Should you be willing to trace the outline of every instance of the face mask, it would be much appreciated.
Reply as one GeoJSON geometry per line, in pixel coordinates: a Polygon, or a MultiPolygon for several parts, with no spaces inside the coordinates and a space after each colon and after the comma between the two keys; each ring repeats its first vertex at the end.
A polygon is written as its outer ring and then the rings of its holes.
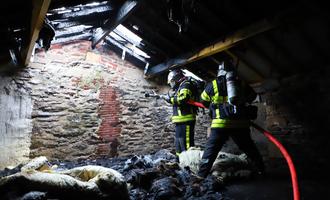
{"type": "Polygon", "coordinates": [[[169,84],[172,89],[175,88],[176,83],[174,82],[176,81],[171,80],[169,83],[169,84]]]}
{"type": "Polygon", "coordinates": [[[167,81],[171,88],[174,89],[175,89],[175,87],[179,84],[177,83],[181,80],[179,80],[182,75],[179,73],[175,71],[171,71],[168,76],[168,81],[167,81]]]}

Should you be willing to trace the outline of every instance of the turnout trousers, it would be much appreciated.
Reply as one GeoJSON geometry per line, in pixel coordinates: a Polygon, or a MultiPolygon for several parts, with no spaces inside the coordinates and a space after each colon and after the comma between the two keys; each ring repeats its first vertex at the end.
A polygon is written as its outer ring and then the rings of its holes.
{"type": "Polygon", "coordinates": [[[175,130],[175,142],[176,154],[178,155],[182,152],[187,150],[188,149],[192,146],[194,146],[194,135],[195,121],[191,121],[187,122],[181,123],[176,123],[175,130]]]}
{"type": "Polygon", "coordinates": [[[230,136],[239,148],[241,150],[252,160],[257,170],[264,171],[264,165],[262,157],[257,148],[250,135],[250,128],[212,128],[210,136],[207,141],[207,142],[202,158],[198,175],[202,177],[206,177],[210,171],[216,158],[218,154],[230,136]]]}

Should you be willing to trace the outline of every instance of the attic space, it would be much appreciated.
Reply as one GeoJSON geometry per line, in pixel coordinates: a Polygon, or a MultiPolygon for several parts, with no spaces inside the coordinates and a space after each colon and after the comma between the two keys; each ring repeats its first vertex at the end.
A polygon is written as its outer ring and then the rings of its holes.
{"type": "Polygon", "coordinates": [[[199,0],[14,0],[1,2],[0,35],[0,199],[62,199],[185,200],[220,199],[227,200],[330,199],[329,188],[330,114],[330,21],[329,6],[325,1],[299,0],[286,1],[278,0],[259,1],[199,0]],[[201,175],[206,163],[210,163],[206,176],[201,175]],[[250,88],[251,97],[241,98],[246,93],[244,88],[250,88]],[[214,164],[208,153],[212,150],[215,157],[214,164]],[[248,116],[253,110],[255,117],[248,116]],[[237,91],[230,87],[241,87],[237,91]]]}

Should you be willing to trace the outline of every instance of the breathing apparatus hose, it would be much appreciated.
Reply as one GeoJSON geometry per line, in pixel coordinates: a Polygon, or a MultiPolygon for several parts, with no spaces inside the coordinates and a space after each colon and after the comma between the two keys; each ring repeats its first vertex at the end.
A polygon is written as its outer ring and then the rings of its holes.
{"type": "MultiPolygon", "coordinates": [[[[294,164],[291,158],[291,157],[283,145],[269,132],[265,130],[256,124],[252,122],[251,121],[251,126],[253,127],[265,135],[272,143],[276,145],[286,160],[289,168],[291,177],[293,192],[293,199],[296,200],[300,200],[300,195],[299,191],[297,175],[294,164]]],[[[207,108],[201,103],[197,102],[190,100],[189,99],[188,103],[195,106],[203,108],[207,108]]]]}

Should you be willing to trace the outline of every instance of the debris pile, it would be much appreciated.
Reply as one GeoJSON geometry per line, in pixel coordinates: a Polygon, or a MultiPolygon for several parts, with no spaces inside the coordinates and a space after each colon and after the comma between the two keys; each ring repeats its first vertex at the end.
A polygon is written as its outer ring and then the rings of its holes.
{"type": "Polygon", "coordinates": [[[90,165],[64,170],[57,171],[54,167],[50,165],[45,157],[37,157],[22,167],[20,172],[0,178],[0,189],[1,199],[47,199],[51,198],[62,199],[73,199],[77,198],[88,199],[128,199],[128,192],[126,182],[120,173],[113,169],[94,165],[90,165]]]}
{"type": "Polygon", "coordinates": [[[83,160],[76,162],[48,162],[45,157],[39,157],[32,160],[25,165],[20,165],[11,170],[7,169],[0,172],[0,199],[79,199],[107,199],[156,200],[187,199],[192,200],[196,199],[200,200],[207,199],[226,199],[224,189],[224,183],[232,177],[247,177],[249,174],[248,163],[244,155],[236,155],[220,153],[213,167],[211,175],[204,179],[201,179],[195,175],[202,155],[202,151],[196,148],[192,148],[186,152],[181,154],[179,158],[180,162],[178,164],[176,156],[171,153],[167,150],[161,150],[154,154],[150,155],[136,155],[129,158],[123,158],[88,160],[83,160]]]}

